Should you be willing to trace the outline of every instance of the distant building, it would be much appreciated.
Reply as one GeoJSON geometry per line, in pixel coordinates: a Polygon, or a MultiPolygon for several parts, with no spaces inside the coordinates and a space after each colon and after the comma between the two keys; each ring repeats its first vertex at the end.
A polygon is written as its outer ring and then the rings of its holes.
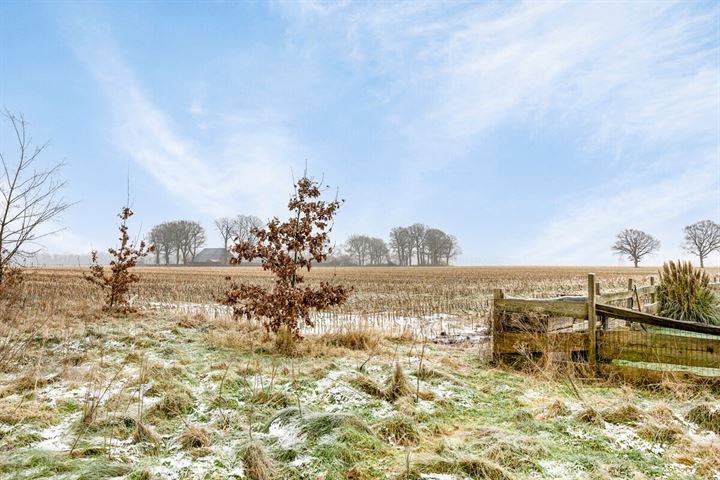
{"type": "Polygon", "coordinates": [[[205,248],[196,254],[190,265],[209,266],[220,266],[225,264],[225,260],[229,257],[229,253],[223,248],[205,248]]]}

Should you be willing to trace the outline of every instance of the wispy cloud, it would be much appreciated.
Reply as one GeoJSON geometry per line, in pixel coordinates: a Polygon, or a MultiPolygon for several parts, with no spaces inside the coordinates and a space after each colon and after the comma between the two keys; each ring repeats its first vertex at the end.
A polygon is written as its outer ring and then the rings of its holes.
{"type": "Polygon", "coordinates": [[[205,138],[201,141],[193,141],[193,137],[182,133],[174,119],[146,95],[134,70],[125,60],[107,28],[83,25],[83,38],[76,40],[76,49],[79,56],[99,85],[109,101],[114,119],[112,134],[116,146],[150,174],[168,191],[188,204],[197,212],[210,217],[232,214],[242,211],[268,216],[277,209],[278,199],[285,199],[290,172],[290,162],[302,157],[298,152],[296,142],[283,126],[282,118],[255,111],[244,112],[242,116],[219,109],[212,112],[202,97],[191,99],[189,110],[198,120],[196,126],[205,138]]]}
{"type": "Polygon", "coordinates": [[[601,165],[593,164],[592,189],[601,194],[572,196],[575,202],[544,222],[545,226],[534,239],[519,247],[508,261],[542,263],[604,261],[610,256],[607,246],[615,230],[635,225],[664,233],[694,219],[687,216],[697,211],[712,212],[720,218],[719,196],[720,48],[718,25],[720,8],[717,4],[690,4],[686,2],[520,2],[510,5],[493,3],[448,5],[431,2],[410,2],[395,4],[355,4],[329,10],[295,9],[285,3],[280,7],[299,30],[316,29],[338,41],[325,43],[339,46],[354,67],[390,83],[386,121],[408,144],[408,169],[413,175],[436,174],[454,161],[466,161],[469,148],[481,148],[483,138],[500,128],[522,126],[527,130],[568,135],[567,144],[580,145],[590,159],[603,158],[601,165]]]}

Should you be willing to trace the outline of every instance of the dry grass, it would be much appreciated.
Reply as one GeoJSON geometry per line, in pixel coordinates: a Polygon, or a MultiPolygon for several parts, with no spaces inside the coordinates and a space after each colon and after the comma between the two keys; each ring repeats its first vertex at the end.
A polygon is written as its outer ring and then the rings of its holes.
{"type": "Polygon", "coordinates": [[[613,424],[631,424],[636,423],[642,420],[644,416],[642,411],[630,403],[623,403],[625,404],[615,405],[602,411],[601,417],[606,421],[613,424]]]}
{"type": "Polygon", "coordinates": [[[162,418],[167,419],[190,413],[194,407],[194,401],[190,393],[184,390],[168,392],[160,401],[152,406],[148,411],[148,416],[152,418],[162,418]]]}
{"type": "Polygon", "coordinates": [[[272,461],[263,447],[259,443],[253,442],[246,447],[242,457],[245,474],[252,480],[271,480],[273,473],[273,468],[272,461]]]}
{"type": "Polygon", "coordinates": [[[705,403],[701,403],[690,410],[687,414],[686,419],[696,424],[702,428],[720,434],[720,409],[717,404],[705,403]]]}
{"type": "Polygon", "coordinates": [[[585,423],[595,426],[603,426],[604,422],[603,418],[599,412],[591,407],[587,407],[576,415],[576,420],[585,423]]]}
{"type": "Polygon", "coordinates": [[[199,449],[209,447],[212,442],[212,434],[205,428],[200,426],[188,425],[181,435],[179,439],[181,446],[185,449],[199,449]]]}
{"type": "Polygon", "coordinates": [[[416,445],[420,440],[420,435],[415,421],[409,417],[403,416],[395,416],[381,422],[377,427],[377,432],[379,436],[394,444],[403,446],[416,445]]]}
{"type": "Polygon", "coordinates": [[[32,400],[19,403],[0,403],[0,423],[4,423],[10,425],[17,425],[32,422],[43,424],[48,424],[56,419],[56,412],[52,409],[45,405],[32,400]]]}
{"type": "Polygon", "coordinates": [[[151,445],[155,449],[159,448],[162,441],[159,435],[149,426],[141,422],[136,422],[135,429],[132,435],[132,439],[134,443],[146,443],[151,445]]]}
{"type": "Polygon", "coordinates": [[[374,331],[367,328],[359,329],[345,329],[339,332],[323,334],[318,338],[318,342],[331,346],[346,348],[350,350],[372,350],[378,347],[381,338],[377,331],[374,331]]]}
{"type": "Polygon", "coordinates": [[[403,371],[400,363],[396,362],[392,373],[387,382],[385,392],[385,398],[389,401],[394,401],[411,393],[411,388],[403,371]]]}

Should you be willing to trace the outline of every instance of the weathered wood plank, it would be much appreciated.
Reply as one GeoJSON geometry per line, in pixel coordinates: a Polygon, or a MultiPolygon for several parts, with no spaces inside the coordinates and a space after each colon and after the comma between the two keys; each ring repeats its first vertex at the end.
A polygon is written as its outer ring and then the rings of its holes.
{"type": "Polygon", "coordinates": [[[647,285],[649,286],[639,287],[638,286],[637,291],[638,295],[648,295],[653,294],[657,290],[657,286],[655,285],[647,285]]]}
{"type": "Polygon", "coordinates": [[[697,375],[689,372],[678,371],[656,370],[617,365],[601,364],[599,368],[601,374],[612,379],[618,379],[630,383],[640,385],[656,385],[660,384],[664,381],[670,380],[674,382],[688,382],[711,386],[715,388],[720,388],[720,377],[710,377],[697,375]]]}
{"type": "Polygon", "coordinates": [[[529,352],[538,353],[584,351],[588,350],[588,337],[587,333],[570,332],[559,332],[555,333],[499,333],[494,340],[494,354],[529,352]]]}
{"type": "Polygon", "coordinates": [[[657,314],[659,310],[659,302],[643,305],[642,309],[644,313],[652,314],[653,315],[657,315],[657,314]]]}
{"type": "Polygon", "coordinates": [[[705,333],[720,336],[720,326],[716,326],[692,322],[682,321],[640,312],[624,308],[601,304],[597,304],[595,309],[598,315],[606,315],[615,318],[652,325],[699,333],[705,333]]]}
{"type": "Polygon", "coordinates": [[[588,273],[588,299],[587,303],[588,317],[588,359],[592,368],[596,367],[597,359],[597,349],[596,326],[597,314],[595,306],[596,306],[596,286],[597,286],[594,273],[588,273]]]}
{"type": "Polygon", "coordinates": [[[561,301],[528,300],[524,299],[496,299],[494,303],[495,308],[502,311],[513,313],[534,313],[560,317],[570,317],[582,319],[587,319],[588,313],[588,309],[587,304],[561,301]]]}
{"type": "Polygon", "coordinates": [[[634,297],[634,292],[630,291],[620,291],[622,292],[609,293],[600,295],[597,300],[604,302],[617,301],[631,299],[634,297]]]}
{"type": "Polygon", "coordinates": [[[601,359],[609,360],[618,359],[640,362],[661,363],[699,367],[720,368],[720,339],[713,339],[689,336],[660,334],[637,331],[609,331],[599,332],[598,341],[598,354],[601,359]]]}

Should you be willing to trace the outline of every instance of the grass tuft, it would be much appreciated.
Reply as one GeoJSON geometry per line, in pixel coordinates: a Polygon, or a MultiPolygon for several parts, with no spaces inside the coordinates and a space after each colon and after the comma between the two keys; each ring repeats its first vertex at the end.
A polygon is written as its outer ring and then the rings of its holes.
{"type": "Polygon", "coordinates": [[[167,393],[160,401],[152,406],[148,411],[148,416],[155,418],[174,418],[178,416],[190,413],[194,407],[194,401],[191,395],[188,391],[182,390],[167,393]]]}
{"type": "Polygon", "coordinates": [[[273,473],[273,468],[272,461],[263,447],[259,443],[253,442],[248,445],[243,453],[243,458],[242,456],[245,474],[252,480],[271,480],[273,473]]]}
{"type": "Polygon", "coordinates": [[[193,449],[199,449],[209,447],[212,442],[212,435],[206,428],[193,425],[188,425],[181,435],[179,441],[183,448],[188,450],[193,449]]]}
{"type": "Polygon", "coordinates": [[[420,434],[415,421],[408,417],[404,416],[396,416],[385,420],[380,423],[377,428],[378,435],[382,438],[397,445],[406,446],[419,444],[420,438],[420,434]]]}
{"type": "Polygon", "coordinates": [[[660,274],[660,283],[657,289],[657,298],[659,302],[661,315],[675,319],[716,325],[720,325],[720,307],[717,300],[709,286],[710,278],[704,270],[693,268],[690,262],[676,262],[671,261],[664,264],[660,274]]]}
{"type": "Polygon", "coordinates": [[[132,439],[134,443],[145,443],[150,444],[153,448],[153,450],[157,450],[161,444],[161,438],[150,426],[146,425],[141,422],[136,422],[135,429],[132,435],[132,439]]]}
{"type": "Polygon", "coordinates": [[[388,380],[385,392],[385,398],[389,401],[394,401],[411,393],[411,389],[409,385],[406,377],[399,362],[396,362],[392,374],[388,380]]]}
{"type": "Polygon", "coordinates": [[[626,403],[627,404],[618,405],[605,409],[602,413],[601,417],[606,421],[613,424],[631,424],[636,423],[642,420],[644,416],[643,412],[633,405],[626,403]]]}
{"type": "Polygon", "coordinates": [[[720,434],[720,408],[710,403],[701,403],[693,408],[687,413],[686,418],[687,420],[696,424],[702,428],[720,434]]]}
{"type": "Polygon", "coordinates": [[[494,462],[488,459],[477,456],[468,456],[455,459],[440,458],[426,461],[416,464],[409,478],[428,478],[427,473],[444,474],[465,475],[474,479],[493,480],[516,480],[517,477],[510,471],[494,462]]]}
{"type": "Polygon", "coordinates": [[[588,407],[583,410],[577,414],[576,419],[581,422],[596,426],[603,426],[604,422],[603,418],[593,407],[588,407]]]}

